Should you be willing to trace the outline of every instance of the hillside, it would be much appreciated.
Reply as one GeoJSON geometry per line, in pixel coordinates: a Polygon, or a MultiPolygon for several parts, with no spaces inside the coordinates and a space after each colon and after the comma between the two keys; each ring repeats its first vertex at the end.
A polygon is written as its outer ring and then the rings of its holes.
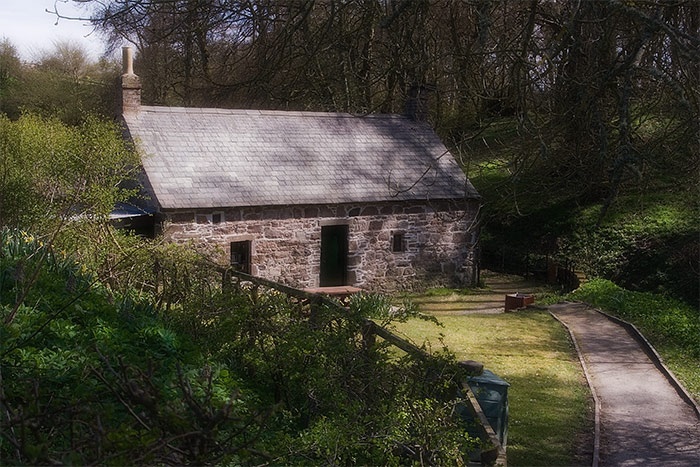
{"type": "Polygon", "coordinates": [[[518,152],[529,139],[516,131],[517,123],[508,119],[500,119],[482,131],[479,143],[462,150],[465,167],[473,183],[484,199],[482,211],[482,267],[514,273],[544,272],[547,257],[562,263],[573,262],[576,268],[590,277],[606,278],[630,290],[670,294],[692,304],[698,304],[699,296],[700,226],[698,180],[693,170],[682,170],[681,162],[663,164],[670,157],[660,155],[655,163],[647,162],[640,165],[642,170],[625,178],[616,192],[611,196],[611,180],[606,178],[586,184],[578,184],[569,179],[556,180],[552,176],[551,165],[539,157],[526,166],[519,164],[518,152]]]}

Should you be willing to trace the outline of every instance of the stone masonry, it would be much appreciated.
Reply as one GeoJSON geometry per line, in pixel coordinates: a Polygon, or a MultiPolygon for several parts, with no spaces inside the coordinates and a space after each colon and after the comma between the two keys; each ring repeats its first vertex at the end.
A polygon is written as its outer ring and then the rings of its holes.
{"type": "Polygon", "coordinates": [[[155,213],[162,223],[164,238],[183,243],[189,242],[217,258],[224,265],[231,265],[261,277],[299,287],[350,285],[376,291],[411,289],[440,284],[469,285],[478,277],[475,251],[478,234],[476,225],[480,197],[456,160],[424,119],[426,107],[420,102],[429,86],[417,87],[410,92],[406,115],[357,115],[346,113],[243,109],[167,107],[140,105],[140,81],[133,71],[132,54],[128,48],[123,51],[122,99],[120,108],[125,135],[141,152],[143,193],[149,201],[143,210],[155,213]]]}
{"type": "Polygon", "coordinates": [[[348,225],[347,284],[374,291],[390,291],[422,288],[431,285],[468,285],[474,282],[476,263],[475,255],[477,200],[462,200],[458,205],[455,201],[430,202],[410,201],[390,203],[278,206],[210,210],[165,210],[164,235],[174,242],[191,242],[198,248],[209,251],[223,264],[228,264],[230,242],[251,241],[251,274],[297,287],[319,287],[321,251],[321,228],[328,225],[348,225]],[[403,242],[403,251],[392,251],[392,236],[399,234],[403,242]]]}

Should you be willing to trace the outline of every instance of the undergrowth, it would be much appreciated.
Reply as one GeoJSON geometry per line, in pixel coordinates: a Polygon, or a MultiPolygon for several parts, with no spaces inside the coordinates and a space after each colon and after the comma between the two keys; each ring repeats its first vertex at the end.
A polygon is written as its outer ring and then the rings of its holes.
{"type": "Polygon", "coordinates": [[[82,265],[26,233],[0,229],[0,458],[8,465],[110,464],[115,465],[348,465],[460,464],[475,444],[455,410],[462,402],[454,383],[463,377],[450,354],[435,355],[429,362],[408,357],[398,359],[382,344],[373,345],[364,334],[366,318],[372,316],[386,324],[413,314],[397,312],[377,297],[354,301],[347,311],[291,300],[287,295],[243,283],[222,288],[221,275],[202,262],[187,262],[184,255],[158,258],[158,274],[141,278],[152,281],[147,294],[107,287],[82,265]]]}

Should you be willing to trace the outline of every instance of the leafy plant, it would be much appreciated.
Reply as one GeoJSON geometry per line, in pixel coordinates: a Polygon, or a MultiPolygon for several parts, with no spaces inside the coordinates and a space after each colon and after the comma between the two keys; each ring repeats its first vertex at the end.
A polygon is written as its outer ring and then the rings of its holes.
{"type": "Polygon", "coordinates": [[[368,296],[356,300],[346,312],[324,303],[302,302],[290,296],[245,282],[227,283],[207,261],[181,254],[177,248],[159,252],[157,273],[150,291],[109,287],[83,267],[26,232],[2,230],[0,265],[0,341],[0,382],[2,429],[0,436],[0,455],[9,462],[31,464],[64,463],[288,464],[347,463],[400,465],[407,462],[460,463],[473,443],[452,408],[459,402],[454,381],[462,378],[451,354],[436,354],[432,359],[399,358],[383,344],[366,338],[366,317],[373,315],[385,323],[417,314],[390,306],[385,298],[368,296]]]}
{"type": "Polygon", "coordinates": [[[53,118],[44,118],[26,113],[15,122],[0,114],[0,159],[2,170],[0,181],[0,225],[27,229],[44,234],[52,233],[56,227],[70,218],[77,227],[80,222],[106,218],[117,201],[123,201],[134,192],[123,187],[123,183],[133,175],[138,163],[137,155],[126,146],[116,125],[93,117],[87,117],[80,126],[70,127],[53,118]]]}
{"type": "Polygon", "coordinates": [[[0,331],[0,389],[2,409],[2,429],[0,433],[0,454],[6,462],[27,464],[112,462],[117,463],[209,463],[234,455],[254,437],[255,430],[247,429],[258,414],[253,397],[249,396],[244,384],[223,364],[210,361],[194,350],[188,337],[175,332],[160,320],[150,304],[108,295],[96,280],[83,274],[79,265],[57,254],[27,233],[3,230],[0,263],[0,318],[4,321],[0,331]]]}

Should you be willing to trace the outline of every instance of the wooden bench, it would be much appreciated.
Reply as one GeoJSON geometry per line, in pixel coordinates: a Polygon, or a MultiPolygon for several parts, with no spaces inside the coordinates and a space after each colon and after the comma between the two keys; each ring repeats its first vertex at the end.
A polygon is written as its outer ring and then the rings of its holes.
{"type": "Polygon", "coordinates": [[[352,295],[362,292],[363,290],[357,287],[351,286],[330,286],[332,287],[327,287],[307,288],[303,289],[304,292],[323,295],[339,299],[342,302],[344,302],[352,295]]]}

